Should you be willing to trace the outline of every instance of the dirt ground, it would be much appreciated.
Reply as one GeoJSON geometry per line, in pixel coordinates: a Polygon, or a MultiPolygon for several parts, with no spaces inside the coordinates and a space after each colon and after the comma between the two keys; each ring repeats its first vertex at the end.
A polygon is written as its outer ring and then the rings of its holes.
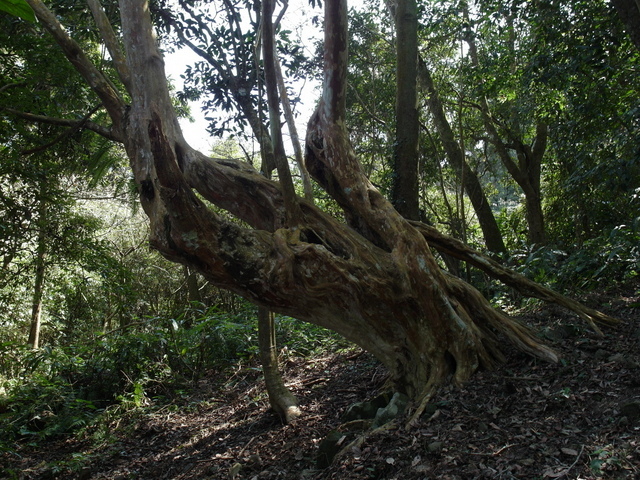
{"type": "Polygon", "coordinates": [[[542,306],[521,318],[535,328],[563,357],[557,365],[549,365],[507,348],[508,363],[496,371],[477,373],[463,388],[447,387],[433,400],[432,415],[407,429],[403,419],[368,437],[336,459],[330,467],[318,470],[316,462],[319,442],[340,424],[340,418],[350,404],[376,396],[385,385],[386,372],[370,355],[357,350],[310,359],[283,358],[283,369],[289,386],[299,398],[305,416],[285,427],[269,409],[257,367],[244,365],[224,380],[213,375],[200,382],[199,388],[170,406],[135,411],[108,424],[107,431],[87,431],[84,435],[49,443],[45,451],[24,445],[16,453],[0,455],[0,464],[21,474],[0,478],[41,479],[232,479],[243,480],[282,479],[417,479],[640,479],[640,300],[637,286],[624,293],[590,296],[583,301],[623,320],[619,328],[606,330],[603,338],[588,330],[576,317],[554,306],[542,306]]]}

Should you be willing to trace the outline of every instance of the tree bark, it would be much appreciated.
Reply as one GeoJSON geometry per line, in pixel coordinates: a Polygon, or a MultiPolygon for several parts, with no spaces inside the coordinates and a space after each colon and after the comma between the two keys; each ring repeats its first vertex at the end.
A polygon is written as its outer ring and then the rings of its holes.
{"type": "Polygon", "coordinates": [[[395,10],[396,36],[396,77],[397,81],[396,96],[396,140],[394,146],[394,163],[392,201],[396,209],[406,218],[417,221],[420,217],[419,206],[418,155],[419,137],[419,127],[417,103],[417,61],[418,57],[417,38],[417,8],[415,0],[398,0],[395,10]]]}
{"type": "MultiPolygon", "coordinates": [[[[242,78],[239,71],[247,72],[243,69],[233,72],[227,63],[220,63],[209,53],[193,44],[179,29],[178,25],[174,24],[182,41],[217,70],[219,75],[228,80],[232,96],[236,102],[240,111],[248,122],[261,147],[260,152],[262,160],[260,170],[265,177],[269,178],[276,167],[282,179],[288,186],[288,212],[297,212],[298,208],[296,203],[280,130],[276,81],[281,84],[281,88],[284,92],[284,82],[278,79],[278,64],[275,54],[271,16],[274,4],[263,2],[263,28],[258,38],[266,37],[262,42],[262,46],[269,51],[265,54],[265,74],[267,81],[267,91],[271,129],[269,134],[251,97],[247,93],[253,86],[255,78],[247,76],[242,78]]],[[[296,408],[297,400],[285,387],[278,368],[277,357],[271,354],[276,350],[274,321],[271,312],[265,307],[259,305],[257,319],[259,334],[259,346],[266,386],[271,406],[277,412],[286,424],[302,413],[296,408]]],[[[248,59],[238,57],[238,49],[233,49],[236,53],[235,63],[239,65],[247,65],[248,59]]],[[[234,22],[232,15],[228,15],[230,28],[240,28],[234,22]]],[[[259,47],[257,43],[255,51],[257,68],[259,47]]],[[[194,21],[200,21],[195,13],[190,12],[194,21]]]]}
{"type": "Polygon", "coordinates": [[[420,231],[431,247],[436,249],[441,253],[462,260],[486,273],[490,276],[513,288],[526,297],[535,298],[562,306],[574,312],[590,325],[594,331],[601,334],[598,324],[611,326],[617,324],[618,320],[595,310],[589,308],[542,285],[535,283],[522,275],[505,267],[499,263],[466,245],[462,242],[454,238],[442,234],[432,227],[418,222],[413,222],[414,227],[420,231]]]}

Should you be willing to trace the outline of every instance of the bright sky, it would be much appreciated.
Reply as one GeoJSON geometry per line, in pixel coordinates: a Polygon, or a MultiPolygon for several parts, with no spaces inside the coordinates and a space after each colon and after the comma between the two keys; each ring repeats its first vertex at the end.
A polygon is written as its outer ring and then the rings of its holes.
{"type": "MultiPolygon", "coordinates": [[[[194,148],[206,154],[210,151],[211,139],[206,131],[207,123],[204,119],[204,115],[201,111],[199,102],[190,102],[192,117],[196,121],[192,123],[186,119],[181,119],[180,122],[184,136],[188,143],[194,148]]],[[[188,65],[193,63],[199,58],[189,49],[184,49],[165,56],[165,70],[171,81],[175,86],[177,90],[181,90],[183,85],[182,79],[180,76],[185,70],[188,65]]]]}
{"type": "MultiPolygon", "coordinates": [[[[291,1],[283,21],[283,26],[292,32],[291,37],[300,39],[301,43],[310,47],[314,39],[311,34],[319,33],[318,28],[310,28],[311,20],[314,15],[321,15],[321,10],[317,9],[310,11],[307,0],[291,1]]],[[[191,112],[195,122],[192,123],[185,119],[181,121],[184,137],[192,147],[205,153],[210,153],[211,145],[218,139],[210,137],[206,131],[207,123],[204,118],[199,102],[190,102],[191,112]]],[[[187,65],[192,64],[200,58],[187,48],[165,56],[165,66],[167,74],[179,91],[182,87],[183,83],[180,77],[187,65]]],[[[306,125],[319,94],[317,89],[318,85],[308,82],[306,84],[300,83],[298,88],[302,91],[302,105],[296,108],[302,113],[296,118],[298,134],[303,141],[306,130],[306,125]]],[[[285,126],[282,132],[288,136],[288,130],[285,126]]]]}

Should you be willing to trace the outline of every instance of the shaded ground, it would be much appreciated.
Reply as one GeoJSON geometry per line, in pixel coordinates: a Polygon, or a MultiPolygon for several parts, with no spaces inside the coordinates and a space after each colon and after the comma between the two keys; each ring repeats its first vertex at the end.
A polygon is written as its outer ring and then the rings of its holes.
{"type": "Polygon", "coordinates": [[[508,351],[508,363],[496,372],[481,372],[462,388],[447,388],[435,399],[434,414],[407,431],[402,422],[388,430],[370,436],[357,448],[351,449],[327,469],[316,470],[317,444],[340,423],[340,418],[349,404],[374,396],[385,386],[385,371],[369,355],[356,351],[313,359],[283,358],[287,382],[299,399],[306,415],[293,425],[285,426],[269,411],[257,368],[242,367],[223,383],[214,377],[202,382],[197,395],[187,396],[173,405],[130,413],[86,434],[81,439],[73,438],[50,443],[45,451],[22,445],[16,453],[0,455],[1,478],[128,479],[399,479],[640,479],[640,299],[634,293],[590,297],[584,302],[625,320],[619,328],[606,331],[603,339],[586,330],[576,318],[554,307],[543,307],[525,317],[563,355],[559,365],[543,364],[515,351],[508,351]]]}

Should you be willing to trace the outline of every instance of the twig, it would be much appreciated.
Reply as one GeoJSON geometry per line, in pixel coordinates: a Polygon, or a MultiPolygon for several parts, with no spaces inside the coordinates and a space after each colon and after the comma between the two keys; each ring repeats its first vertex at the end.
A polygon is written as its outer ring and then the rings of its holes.
{"type": "Polygon", "coordinates": [[[482,456],[486,456],[487,457],[500,455],[503,451],[507,449],[517,445],[518,444],[507,444],[496,451],[491,453],[475,452],[470,452],[470,455],[482,456]]]}
{"type": "Polygon", "coordinates": [[[516,445],[517,444],[507,444],[491,454],[494,456],[500,455],[503,451],[516,445]]]}
{"type": "Polygon", "coordinates": [[[562,478],[566,476],[569,472],[578,462],[584,450],[584,445],[582,445],[581,449],[574,462],[561,474],[557,477],[555,478],[562,478]]]}
{"type": "Polygon", "coordinates": [[[245,445],[240,451],[237,455],[237,458],[241,458],[244,452],[253,441],[257,437],[252,437],[245,445]]]}

